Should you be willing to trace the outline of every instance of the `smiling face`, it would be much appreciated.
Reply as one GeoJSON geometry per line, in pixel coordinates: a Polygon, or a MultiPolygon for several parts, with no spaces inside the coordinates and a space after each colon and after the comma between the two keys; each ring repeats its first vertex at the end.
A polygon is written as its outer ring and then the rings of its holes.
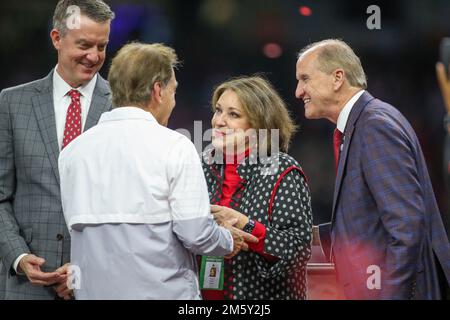
{"type": "Polygon", "coordinates": [[[212,143],[215,148],[220,150],[225,154],[227,154],[245,151],[247,140],[245,133],[245,131],[251,128],[248,116],[247,116],[237,95],[234,91],[227,89],[222,93],[214,107],[214,114],[212,120],[213,135],[212,139],[212,143]]]}
{"type": "Polygon", "coordinates": [[[317,49],[310,52],[307,52],[298,59],[296,67],[296,77],[298,82],[295,94],[297,98],[303,100],[304,104],[306,118],[311,119],[329,118],[330,108],[333,104],[335,91],[333,86],[334,84],[334,74],[327,74],[319,70],[319,66],[317,58],[318,54],[317,49]]]}
{"type": "Polygon", "coordinates": [[[66,34],[62,35],[59,30],[53,29],[50,34],[54,46],[58,52],[58,66],[57,70],[60,76],[71,86],[76,88],[89,82],[101,68],[104,62],[105,58],[106,47],[109,39],[110,27],[110,22],[98,23],[81,14],[80,28],[67,30],[66,34]]]}

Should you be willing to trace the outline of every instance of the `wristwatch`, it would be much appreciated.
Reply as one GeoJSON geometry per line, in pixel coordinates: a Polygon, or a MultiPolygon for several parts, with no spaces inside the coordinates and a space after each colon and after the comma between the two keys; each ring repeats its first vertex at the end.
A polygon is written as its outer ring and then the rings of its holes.
{"type": "Polygon", "coordinates": [[[255,221],[251,219],[249,219],[249,222],[244,226],[243,231],[248,233],[251,234],[255,226],[255,221]]]}

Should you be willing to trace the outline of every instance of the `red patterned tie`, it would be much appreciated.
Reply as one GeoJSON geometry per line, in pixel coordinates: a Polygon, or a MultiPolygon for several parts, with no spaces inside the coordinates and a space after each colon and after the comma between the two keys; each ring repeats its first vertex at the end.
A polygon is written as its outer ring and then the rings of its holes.
{"type": "Polygon", "coordinates": [[[63,139],[62,148],[63,149],[74,139],[81,134],[82,125],[81,122],[81,111],[80,96],[80,92],[76,90],[71,90],[67,93],[71,98],[71,102],[69,106],[67,111],[65,127],[63,139]]]}
{"type": "Polygon", "coordinates": [[[334,131],[333,137],[334,149],[335,168],[337,175],[340,152],[340,147],[342,143],[343,136],[342,132],[341,132],[336,128],[334,131]]]}

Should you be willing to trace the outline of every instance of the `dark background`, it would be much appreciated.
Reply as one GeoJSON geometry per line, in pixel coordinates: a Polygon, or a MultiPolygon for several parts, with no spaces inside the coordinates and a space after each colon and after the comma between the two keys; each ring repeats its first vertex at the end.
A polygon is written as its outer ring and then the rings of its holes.
{"type": "MultiPolygon", "coordinates": [[[[184,65],[176,73],[180,85],[177,91],[177,104],[169,124],[172,129],[185,128],[193,132],[194,120],[203,121],[203,130],[209,129],[211,116],[209,101],[214,86],[230,77],[263,72],[279,91],[287,103],[300,128],[289,153],[300,162],[308,177],[312,195],[315,224],[327,221],[330,217],[334,180],[332,145],[332,124],[325,120],[305,120],[302,103],[294,98],[296,53],[308,43],[328,38],[340,38],[349,43],[360,57],[368,79],[368,90],[375,96],[397,107],[411,123],[417,133],[423,149],[441,211],[448,212],[450,196],[444,189],[442,147],[445,134],[441,120],[445,112],[435,76],[435,64],[439,56],[439,44],[441,37],[450,36],[450,0],[344,1],[256,0],[211,0],[195,1],[181,0],[107,1],[117,15],[113,22],[106,62],[100,73],[106,78],[110,61],[117,49],[128,41],[163,42],[175,48],[184,65]],[[369,30],[365,24],[370,15],[366,13],[367,7],[374,4],[381,8],[381,30],[369,30]],[[262,48],[271,42],[280,49],[282,53],[270,52],[272,59],[262,48]],[[304,5],[310,9],[311,15],[302,15],[299,9],[304,5]]],[[[50,42],[51,19],[57,0],[37,0],[33,1],[3,1],[0,5],[0,89],[45,77],[56,64],[56,53],[50,42]]]]}

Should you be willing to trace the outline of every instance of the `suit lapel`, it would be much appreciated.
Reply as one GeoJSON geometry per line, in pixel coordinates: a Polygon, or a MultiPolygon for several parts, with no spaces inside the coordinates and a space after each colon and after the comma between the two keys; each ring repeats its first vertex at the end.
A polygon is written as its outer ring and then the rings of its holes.
{"type": "Polygon", "coordinates": [[[94,90],[88,114],[85,125],[84,130],[85,131],[97,124],[100,118],[101,114],[111,109],[110,91],[107,82],[99,75],[98,75],[95,89],[94,90]]]}
{"type": "Polygon", "coordinates": [[[37,94],[32,97],[33,108],[38,124],[41,135],[52,167],[57,180],[59,184],[58,162],[59,150],[57,137],[55,116],[53,98],[53,70],[47,77],[41,80],[35,88],[37,90],[37,94]]]}
{"type": "Polygon", "coordinates": [[[331,227],[333,227],[334,223],[335,216],[335,212],[338,200],[340,193],[342,182],[346,167],[346,162],[349,150],[350,145],[353,135],[356,123],[361,113],[364,109],[370,100],[374,99],[366,90],[356,102],[351,111],[346,125],[344,136],[343,148],[340,155],[340,159],[335,184],[333,204],[332,210],[331,227]]]}

